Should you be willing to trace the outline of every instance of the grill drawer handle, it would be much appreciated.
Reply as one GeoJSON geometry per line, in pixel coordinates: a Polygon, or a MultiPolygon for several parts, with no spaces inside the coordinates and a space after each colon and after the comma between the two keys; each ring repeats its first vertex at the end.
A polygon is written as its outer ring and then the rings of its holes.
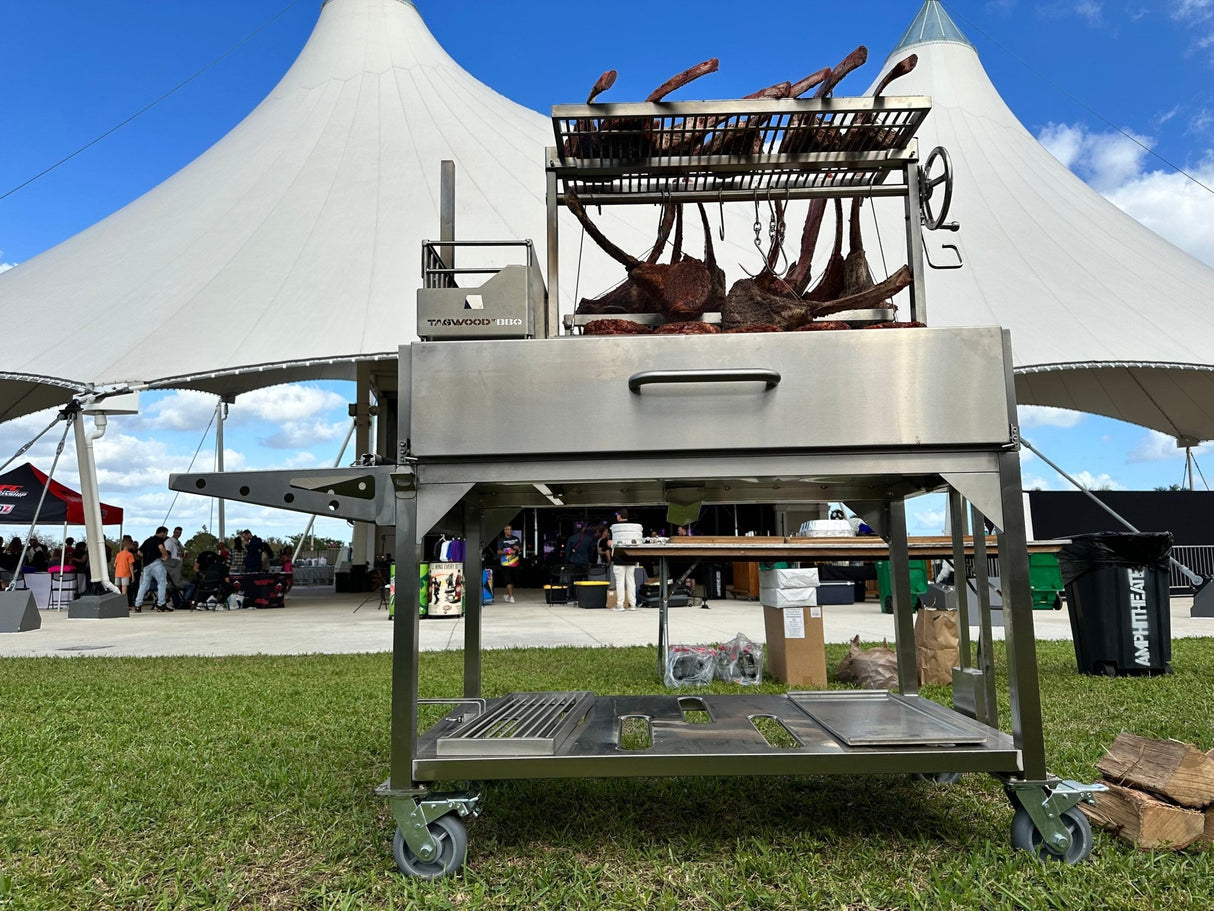
{"type": "Polygon", "coordinates": [[[655,384],[686,383],[726,383],[751,381],[764,382],[767,390],[775,388],[781,382],[781,374],[777,371],[765,368],[702,368],[704,369],[642,371],[631,376],[628,381],[629,391],[639,394],[643,386],[655,384]]]}

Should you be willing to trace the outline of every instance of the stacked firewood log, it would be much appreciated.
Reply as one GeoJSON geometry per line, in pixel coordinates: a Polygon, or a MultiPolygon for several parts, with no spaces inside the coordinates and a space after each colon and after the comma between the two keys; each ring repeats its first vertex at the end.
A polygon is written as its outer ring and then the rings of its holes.
{"type": "Polygon", "coordinates": [[[1181,850],[1195,844],[1214,842],[1214,750],[1204,754],[1193,745],[1171,740],[1157,740],[1122,731],[1097,765],[1109,790],[1097,793],[1095,805],[1080,804],[1094,825],[1111,831],[1142,849],[1167,848],[1181,850]]]}

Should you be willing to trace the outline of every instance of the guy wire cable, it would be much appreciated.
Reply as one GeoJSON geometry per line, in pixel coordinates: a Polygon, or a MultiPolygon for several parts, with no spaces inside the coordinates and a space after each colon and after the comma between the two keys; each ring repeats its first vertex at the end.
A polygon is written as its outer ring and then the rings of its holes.
{"type": "Polygon", "coordinates": [[[215,58],[184,80],[119,123],[105,131],[94,139],[0,195],[0,200],[5,199],[66,163],[133,121],[189,84],[237,50],[298,4],[302,0],[293,0],[290,4],[255,29],[222,54],[215,58]]]}
{"type": "Polygon", "coordinates": [[[1,472],[16,459],[26,452],[59,421],[67,419],[66,411],[60,411],[49,425],[28,442],[18,449],[14,455],[0,467],[1,472]]]}
{"type": "Polygon", "coordinates": [[[53,478],[54,472],[63,450],[67,434],[71,430],[74,420],[78,419],[78,410],[66,410],[60,414],[65,422],[64,432],[57,446],[50,470],[47,475],[47,482],[42,485],[42,491],[31,522],[30,528],[25,537],[22,550],[19,557],[7,590],[11,591],[15,590],[16,582],[24,577],[25,558],[29,548],[29,542],[37,526],[38,520],[53,478]]]}
{"type": "MultiPolygon", "coordinates": [[[[212,410],[211,418],[206,427],[187,469],[187,472],[192,470],[199,453],[209,434],[211,427],[215,420],[216,411],[212,410]]],[[[169,517],[180,494],[179,490],[174,496],[166,513],[163,524],[167,525],[169,517]]]]}

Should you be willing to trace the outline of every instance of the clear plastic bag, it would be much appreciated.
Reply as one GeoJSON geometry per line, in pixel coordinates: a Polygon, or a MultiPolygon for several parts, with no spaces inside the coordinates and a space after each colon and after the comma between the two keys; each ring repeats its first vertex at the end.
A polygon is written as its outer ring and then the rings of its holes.
{"type": "Polygon", "coordinates": [[[763,645],[752,641],[740,631],[735,638],[719,646],[716,651],[716,676],[720,680],[741,685],[756,685],[762,683],[763,645]]]}
{"type": "Polygon", "coordinates": [[[701,686],[711,683],[715,675],[717,658],[715,649],[709,646],[671,645],[667,651],[664,679],[666,686],[675,687],[701,686]]]}

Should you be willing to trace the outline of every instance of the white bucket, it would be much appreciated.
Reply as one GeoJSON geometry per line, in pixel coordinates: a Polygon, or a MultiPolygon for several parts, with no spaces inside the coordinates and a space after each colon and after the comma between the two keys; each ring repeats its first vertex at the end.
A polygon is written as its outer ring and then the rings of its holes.
{"type": "Polygon", "coordinates": [[[804,523],[801,530],[802,535],[810,537],[850,537],[853,533],[851,523],[846,520],[827,519],[823,520],[811,520],[804,523]]]}
{"type": "Polygon", "coordinates": [[[611,526],[611,532],[613,545],[641,544],[643,540],[643,532],[641,523],[617,523],[611,526]]]}

